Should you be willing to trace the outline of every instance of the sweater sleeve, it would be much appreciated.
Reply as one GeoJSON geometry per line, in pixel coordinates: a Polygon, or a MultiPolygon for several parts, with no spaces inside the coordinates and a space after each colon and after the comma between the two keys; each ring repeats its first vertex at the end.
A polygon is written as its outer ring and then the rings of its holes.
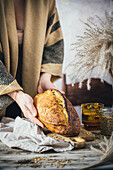
{"type": "Polygon", "coordinates": [[[48,18],[47,28],[46,35],[44,50],[43,52],[43,56],[41,68],[41,72],[47,72],[51,74],[52,74],[52,81],[53,81],[58,78],[61,77],[62,73],[62,66],[64,54],[64,45],[62,32],[60,23],[58,14],[55,3],[54,3],[51,8],[50,11],[50,16],[48,18]]]}
{"type": "Polygon", "coordinates": [[[7,94],[9,93],[16,90],[23,90],[19,85],[12,75],[7,71],[7,69],[3,63],[3,54],[1,50],[0,51],[0,112],[13,102],[13,99],[7,94]]]}

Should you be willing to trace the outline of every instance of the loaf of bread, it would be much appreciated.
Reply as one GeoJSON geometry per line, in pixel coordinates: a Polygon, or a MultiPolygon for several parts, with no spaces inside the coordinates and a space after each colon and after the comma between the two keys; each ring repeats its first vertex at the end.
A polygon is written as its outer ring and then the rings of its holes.
{"type": "Polygon", "coordinates": [[[48,90],[43,93],[39,94],[37,94],[34,98],[34,104],[37,110],[38,114],[38,119],[52,132],[66,136],[75,136],[79,134],[80,132],[80,120],[78,115],[75,109],[71,103],[60,91],[56,90],[48,90]]]}

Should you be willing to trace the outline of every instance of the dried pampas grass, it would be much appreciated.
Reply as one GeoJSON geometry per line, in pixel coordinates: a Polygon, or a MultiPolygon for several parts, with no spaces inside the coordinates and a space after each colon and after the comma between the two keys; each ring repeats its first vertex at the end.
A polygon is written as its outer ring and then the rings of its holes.
{"type": "Polygon", "coordinates": [[[67,67],[71,66],[73,69],[71,74],[72,84],[74,84],[76,79],[80,78],[79,79],[80,83],[79,82],[79,86],[81,89],[83,80],[86,74],[88,74],[87,88],[90,90],[90,85],[92,73],[93,73],[95,77],[99,76],[102,82],[103,80],[103,78],[106,72],[109,72],[113,78],[113,18],[109,16],[109,15],[106,11],[105,13],[106,19],[104,22],[100,17],[96,16],[96,19],[99,21],[98,24],[94,23],[89,20],[88,19],[88,23],[86,23],[82,21],[86,26],[86,29],[83,35],[84,36],[79,36],[77,37],[78,39],[76,43],[74,44],[74,48],[76,51],[77,52],[73,61],[70,62],[67,67]],[[96,68],[96,72],[94,74],[93,72],[94,68],[96,68]],[[76,71],[77,69],[77,73],[76,71]],[[76,72],[76,76],[75,74],[76,72]]]}

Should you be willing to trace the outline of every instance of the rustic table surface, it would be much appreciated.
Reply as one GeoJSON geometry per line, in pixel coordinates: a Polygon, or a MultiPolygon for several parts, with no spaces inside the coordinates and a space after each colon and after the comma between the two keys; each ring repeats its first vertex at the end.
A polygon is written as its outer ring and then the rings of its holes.
{"type": "MultiPolygon", "coordinates": [[[[24,151],[16,148],[10,148],[5,145],[1,142],[0,143],[0,170],[11,170],[15,169],[22,170],[43,169],[81,169],[88,166],[96,163],[101,159],[102,155],[102,153],[95,151],[97,150],[91,149],[91,146],[96,147],[98,147],[99,143],[103,141],[103,139],[99,137],[95,137],[97,138],[93,141],[87,142],[86,147],[82,149],[74,149],[74,150],[61,153],[57,153],[53,151],[49,151],[44,153],[37,153],[24,151]]],[[[109,165],[98,167],[98,169],[105,169],[107,166],[107,169],[113,169],[113,163],[111,166],[111,164],[109,165]]]]}

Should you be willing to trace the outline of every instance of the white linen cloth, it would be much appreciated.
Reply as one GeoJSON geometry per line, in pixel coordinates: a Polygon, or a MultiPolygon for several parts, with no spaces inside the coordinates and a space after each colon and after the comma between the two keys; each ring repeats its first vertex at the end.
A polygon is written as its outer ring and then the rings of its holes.
{"type": "Polygon", "coordinates": [[[6,118],[4,117],[0,123],[0,140],[9,147],[14,147],[22,149],[28,151],[36,152],[40,153],[52,149],[57,152],[62,152],[66,151],[71,150],[74,148],[74,143],[72,142],[63,141],[54,139],[50,137],[47,137],[41,129],[40,127],[34,124],[28,120],[23,118],[17,117],[15,120],[10,118],[6,118]]]}

